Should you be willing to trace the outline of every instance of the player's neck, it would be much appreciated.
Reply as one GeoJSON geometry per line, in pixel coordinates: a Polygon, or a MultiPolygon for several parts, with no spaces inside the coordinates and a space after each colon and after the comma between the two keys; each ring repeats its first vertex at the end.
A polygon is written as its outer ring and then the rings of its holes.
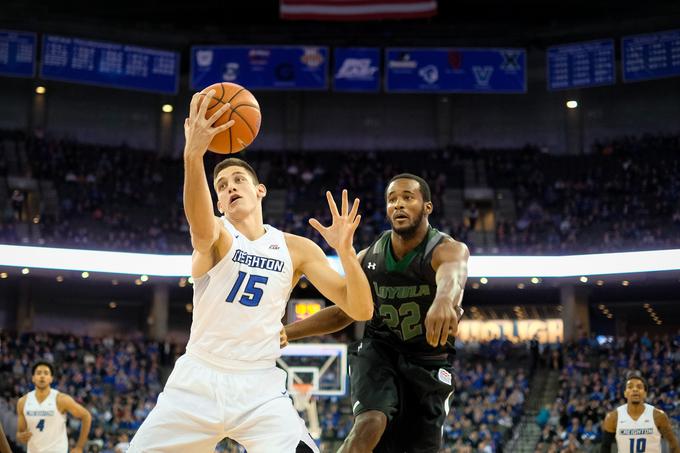
{"type": "Polygon", "coordinates": [[[392,249],[396,259],[399,260],[418,246],[423,241],[427,234],[429,225],[429,222],[422,222],[413,236],[405,238],[394,231],[391,232],[391,238],[392,249]]]}
{"type": "Polygon", "coordinates": [[[41,402],[48,397],[51,390],[49,386],[44,389],[40,389],[36,388],[35,392],[36,399],[40,402],[41,402]]]}
{"type": "Polygon", "coordinates": [[[243,219],[229,219],[233,226],[249,240],[252,241],[256,240],[263,236],[266,232],[263,221],[263,216],[261,210],[256,210],[243,219]]]}
{"type": "Polygon", "coordinates": [[[630,416],[637,419],[644,412],[645,408],[645,407],[644,403],[629,403],[631,402],[627,403],[627,411],[630,416]]]}

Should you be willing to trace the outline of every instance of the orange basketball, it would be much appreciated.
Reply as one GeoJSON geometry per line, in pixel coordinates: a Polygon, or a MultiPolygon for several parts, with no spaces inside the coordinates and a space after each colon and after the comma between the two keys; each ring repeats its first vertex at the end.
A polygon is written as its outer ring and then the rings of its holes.
{"type": "Polygon", "coordinates": [[[241,151],[253,142],[259,131],[261,123],[261,115],[259,105],[253,94],[243,87],[233,83],[224,82],[214,84],[203,89],[200,93],[206,95],[211,90],[216,90],[207,109],[206,118],[208,118],[216,111],[226,103],[230,103],[230,107],[213,125],[219,126],[233,119],[235,121],[234,125],[225,131],[219,133],[213,137],[208,149],[214,152],[222,154],[229,154],[241,151]]]}

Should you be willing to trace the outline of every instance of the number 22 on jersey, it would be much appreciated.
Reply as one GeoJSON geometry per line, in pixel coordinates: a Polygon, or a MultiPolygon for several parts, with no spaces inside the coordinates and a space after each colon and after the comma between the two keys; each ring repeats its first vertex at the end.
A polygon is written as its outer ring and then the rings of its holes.
{"type": "Polygon", "coordinates": [[[233,303],[246,277],[248,277],[246,285],[238,302],[245,306],[252,307],[258,306],[263,295],[263,288],[268,283],[268,278],[269,277],[251,274],[249,275],[242,271],[239,271],[236,281],[226,298],[226,302],[233,303]],[[259,283],[262,287],[257,287],[259,283]]]}

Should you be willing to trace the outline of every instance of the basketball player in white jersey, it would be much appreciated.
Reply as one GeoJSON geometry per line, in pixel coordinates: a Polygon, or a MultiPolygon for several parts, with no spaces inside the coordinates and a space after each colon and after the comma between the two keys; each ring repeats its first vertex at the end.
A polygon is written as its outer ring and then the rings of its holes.
{"type": "Polygon", "coordinates": [[[603,424],[603,438],[601,453],[610,453],[611,445],[616,442],[618,453],[662,453],[661,442],[662,437],[667,441],[671,453],[680,453],[680,445],[673,431],[668,417],[664,412],[645,403],[647,392],[647,386],[646,382],[639,373],[630,373],[627,378],[624,395],[628,403],[607,414],[603,424]]]}
{"type": "Polygon", "coordinates": [[[52,365],[46,362],[37,362],[32,368],[32,379],[35,389],[20,398],[17,404],[18,423],[17,428],[17,437],[20,442],[27,443],[27,453],[69,453],[66,426],[66,411],[74,417],[80,419],[81,423],[80,434],[75,447],[70,450],[71,453],[82,453],[88,436],[91,424],[91,414],[70,396],[51,388],[54,375],[52,365]]]}
{"type": "Polygon", "coordinates": [[[285,233],[263,223],[262,204],[266,189],[250,166],[240,159],[226,159],[214,168],[213,185],[218,197],[217,208],[223,217],[215,217],[209,187],[206,181],[203,157],[213,136],[231,126],[232,121],[216,128],[211,125],[230,107],[225,105],[209,119],[205,119],[207,104],[198,93],[192,99],[189,118],[185,122],[184,179],[184,208],[189,224],[193,248],[192,275],[194,279],[193,320],[186,354],[179,358],[156,405],[134,437],[128,452],[198,453],[211,452],[222,438],[228,437],[242,444],[249,453],[318,452],[317,448],[287,394],[285,372],[275,366],[275,359],[280,356],[279,339],[285,307],[292,289],[303,275],[323,294],[356,320],[371,319],[373,308],[370,288],[352,246],[353,235],[359,223],[357,199],[349,210],[347,192],[343,191],[342,206],[339,212],[330,192],[327,196],[333,220],[331,226],[324,227],[314,219],[309,222],[337,252],[345,272],[344,278],[331,268],[322,249],[309,239],[285,233]]]}

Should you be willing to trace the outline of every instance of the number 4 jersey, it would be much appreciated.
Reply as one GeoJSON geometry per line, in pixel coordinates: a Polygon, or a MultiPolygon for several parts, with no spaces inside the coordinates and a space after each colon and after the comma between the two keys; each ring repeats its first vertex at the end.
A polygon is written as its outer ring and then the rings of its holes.
{"type": "Polygon", "coordinates": [[[633,420],[631,416],[628,414],[627,405],[622,405],[617,408],[617,424],[615,436],[619,453],[661,453],[661,435],[654,421],[654,406],[645,403],[645,410],[637,420],[633,420]]]}
{"type": "Polygon", "coordinates": [[[38,403],[35,390],[28,393],[24,406],[24,415],[27,422],[28,428],[32,435],[28,443],[27,448],[28,453],[68,453],[68,442],[66,428],[66,416],[58,410],[57,403],[57,395],[60,393],[54,389],[50,389],[50,393],[44,401],[38,403]]]}
{"type": "Polygon", "coordinates": [[[451,337],[447,346],[434,348],[426,342],[425,318],[436,294],[435,272],[431,265],[434,248],[449,237],[430,226],[426,237],[417,247],[398,261],[394,257],[391,244],[391,231],[386,231],[368,248],[362,262],[362,267],[371,285],[374,304],[374,316],[366,325],[365,337],[384,340],[398,350],[408,354],[415,353],[419,355],[438,354],[454,351],[451,337]]]}
{"type": "Polygon", "coordinates": [[[224,258],[205,275],[194,280],[193,319],[187,352],[221,368],[232,369],[259,369],[272,367],[280,355],[279,334],[282,327],[281,320],[292,289],[293,266],[283,232],[265,224],[266,234],[251,242],[223,217],[222,222],[233,238],[232,246],[224,258]]]}

